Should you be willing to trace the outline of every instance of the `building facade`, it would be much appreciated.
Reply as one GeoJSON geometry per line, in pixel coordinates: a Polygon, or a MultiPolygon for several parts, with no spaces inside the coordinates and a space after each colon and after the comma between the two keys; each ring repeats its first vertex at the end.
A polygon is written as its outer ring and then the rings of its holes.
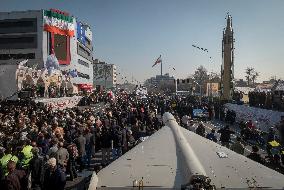
{"type": "MultiPolygon", "coordinates": [[[[0,13],[0,67],[4,65],[8,68],[13,68],[21,61],[28,59],[27,66],[39,69],[43,69],[48,56],[53,53],[54,53],[59,62],[60,70],[65,74],[71,71],[76,71],[77,75],[70,78],[75,90],[83,90],[82,88],[92,88],[93,80],[93,58],[92,33],[91,29],[88,25],[81,22],[68,13],[53,9],[49,10],[16,11],[14,12],[4,12],[0,13]]],[[[4,74],[13,75],[13,73],[5,73],[4,74]]],[[[11,72],[11,69],[7,69],[11,72]]]]}
{"type": "Polygon", "coordinates": [[[113,64],[107,64],[106,62],[102,62],[97,59],[95,61],[94,59],[93,70],[93,77],[94,75],[93,81],[93,85],[98,89],[110,89],[116,87],[117,81],[117,75],[116,66],[113,64]]]}
{"type": "Polygon", "coordinates": [[[175,78],[174,77],[169,75],[169,73],[167,73],[163,75],[156,75],[156,77],[150,77],[152,78],[148,79],[145,81],[145,85],[158,85],[163,82],[167,83],[171,83],[174,84],[175,80],[175,78]]]}
{"type": "Polygon", "coordinates": [[[222,56],[223,62],[221,68],[221,99],[227,101],[232,100],[233,90],[234,68],[234,41],[233,34],[232,21],[232,17],[229,15],[227,15],[227,25],[223,32],[222,49],[222,56]]]}

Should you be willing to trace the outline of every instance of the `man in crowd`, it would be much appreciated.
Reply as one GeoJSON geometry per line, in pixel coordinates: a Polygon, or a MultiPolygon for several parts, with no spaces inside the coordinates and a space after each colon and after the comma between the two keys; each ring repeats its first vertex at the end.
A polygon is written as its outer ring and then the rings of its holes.
{"type": "Polygon", "coordinates": [[[210,134],[209,132],[206,136],[206,138],[212,141],[217,142],[217,138],[215,133],[215,129],[212,129],[210,134]]]}
{"type": "Polygon", "coordinates": [[[9,161],[7,165],[8,170],[8,174],[5,181],[6,181],[4,189],[11,190],[22,190],[27,188],[23,188],[28,185],[26,184],[24,178],[25,180],[26,175],[25,171],[21,170],[17,170],[16,167],[16,163],[13,161],[9,161]]]}
{"type": "Polygon", "coordinates": [[[196,130],[196,134],[201,135],[199,136],[205,137],[205,129],[204,124],[200,123],[202,124],[199,124],[196,130]]]}
{"type": "Polygon", "coordinates": [[[244,151],[245,147],[241,141],[241,139],[242,138],[238,137],[236,138],[236,142],[233,143],[231,147],[231,151],[232,150],[239,154],[243,155],[244,153],[244,151]]]}
{"type": "Polygon", "coordinates": [[[230,148],[231,136],[231,134],[235,134],[235,132],[230,130],[229,126],[227,124],[225,127],[217,131],[217,133],[220,133],[221,134],[220,139],[222,146],[227,146],[225,147],[230,148]]]}
{"type": "Polygon", "coordinates": [[[40,190],[43,184],[44,166],[45,162],[43,157],[39,155],[39,149],[36,147],[35,146],[32,150],[33,156],[29,164],[29,171],[31,174],[31,188],[34,190],[40,190]]]}
{"type": "Polygon", "coordinates": [[[102,129],[101,140],[102,156],[102,164],[103,166],[107,165],[110,161],[111,142],[112,141],[110,132],[109,128],[108,128],[104,126],[102,129]]]}
{"type": "Polygon", "coordinates": [[[51,142],[51,147],[49,149],[47,154],[49,158],[55,158],[56,156],[56,154],[58,150],[58,139],[57,138],[53,138],[51,142]]]}
{"type": "Polygon", "coordinates": [[[64,143],[63,145],[63,142],[59,142],[59,148],[57,152],[56,153],[56,159],[58,163],[58,164],[65,172],[67,164],[67,163],[69,159],[69,154],[66,148],[63,147],[64,143]]]}
{"type": "Polygon", "coordinates": [[[44,180],[43,189],[50,190],[64,190],[64,189],[66,182],[66,176],[65,174],[60,167],[59,168],[57,164],[55,158],[50,158],[47,163],[48,165],[48,167],[45,172],[44,176],[44,180]]]}
{"type": "Polygon", "coordinates": [[[83,135],[83,133],[80,129],[78,132],[79,135],[77,139],[76,138],[76,142],[78,149],[78,160],[80,167],[79,171],[80,169],[81,173],[83,169],[84,169],[85,165],[86,147],[86,139],[83,135]]]}
{"type": "Polygon", "coordinates": [[[278,126],[279,133],[280,137],[280,141],[283,146],[284,144],[284,114],[282,117],[281,115],[281,120],[278,126]]]}
{"type": "Polygon", "coordinates": [[[252,146],[252,152],[246,157],[250,158],[250,159],[262,164],[265,164],[265,160],[261,157],[259,153],[258,154],[259,148],[256,146],[252,146]]]}
{"type": "Polygon", "coordinates": [[[89,169],[90,167],[92,156],[94,154],[95,146],[95,138],[94,129],[90,128],[92,129],[86,129],[85,131],[86,147],[85,145],[86,153],[86,163],[89,169]]]}
{"type": "Polygon", "coordinates": [[[186,115],[184,115],[181,120],[182,120],[182,123],[183,127],[187,128],[189,124],[190,118],[191,120],[190,116],[186,115]]]}

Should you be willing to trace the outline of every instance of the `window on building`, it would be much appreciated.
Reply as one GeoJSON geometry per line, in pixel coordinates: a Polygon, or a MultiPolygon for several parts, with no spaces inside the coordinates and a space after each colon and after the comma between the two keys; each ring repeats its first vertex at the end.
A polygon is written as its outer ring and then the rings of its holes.
{"type": "Polygon", "coordinates": [[[1,36],[0,39],[0,49],[21,49],[36,48],[37,46],[37,44],[36,35],[25,35],[27,36],[22,35],[20,36],[1,36]]]}
{"type": "Polygon", "coordinates": [[[85,58],[90,61],[92,61],[92,56],[91,51],[84,47],[79,43],[77,45],[77,51],[78,55],[79,55],[85,58]]]}
{"type": "Polygon", "coordinates": [[[79,46],[79,50],[88,56],[90,56],[90,52],[89,52],[80,45],[79,46]]]}
{"type": "Polygon", "coordinates": [[[78,59],[78,63],[89,68],[89,63],[86,62],[82,60],[78,59]]]}
{"type": "Polygon", "coordinates": [[[85,38],[86,43],[89,45],[91,45],[91,41],[87,38],[85,38]]]}
{"type": "Polygon", "coordinates": [[[35,59],[35,53],[28,53],[26,54],[0,54],[0,60],[4,60],[17,59],[17,60],[20,59],[35,59]]]}
{"type": "Polygon", "coordinates": [[[0,23],[0,34],[18,33],[22,33],[35,32],[37,31],[37,19],[35,18],[24,18],[22,19],[11,19],[1,20],[0,23]]]}
{"type": "Polygon", "coordinates": [[[85,73],[78,72],[78,77],[85,78],[86,79],[90,79],[90,76],[87,74],[83,74],[85,73]]]}

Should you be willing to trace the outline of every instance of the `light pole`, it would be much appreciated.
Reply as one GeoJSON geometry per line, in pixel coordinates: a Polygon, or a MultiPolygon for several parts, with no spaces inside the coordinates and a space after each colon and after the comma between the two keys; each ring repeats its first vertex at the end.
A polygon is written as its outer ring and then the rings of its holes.
{"type": "Polygon", "coordinates": [[[200,90],[200,106],[201,104],[202,95],[201,94],[202,90],[201,86],[198,82],[194,81],[193,82],[195,83],[199,86],[200,90]]]}
{"type": "MultiPolygon", "coordinates": [[[[208,72],[209,80],[209,87],[208,92],[209,90],[208,95],[208,100],[213,102],[213,98],[212,87],[212,81],[213,75],[211,70],[211,74],[210,72],[208,72]]],[[[207,86],[208,88],[208,83],[207,86]]]]}
{"type": "Polygon", "coordinates": [[[107,73],[106,75],[107,69],[107,65],[104,65],[104,72],[105,76],[104,77],[105,89],[106,91],[106,87],[107,81],[106,83],[107,79],[107,73]]]}
{"type": "Polygon", "coordinates": [[[175,92],[177,95],[178,90],[177,92],[177,77],[175,80],[176,70],[176,69],[170,66],[169,70],[171,71],[172,70],[174,74],[171,76],[174,78],[175,84],[175,92]]]}

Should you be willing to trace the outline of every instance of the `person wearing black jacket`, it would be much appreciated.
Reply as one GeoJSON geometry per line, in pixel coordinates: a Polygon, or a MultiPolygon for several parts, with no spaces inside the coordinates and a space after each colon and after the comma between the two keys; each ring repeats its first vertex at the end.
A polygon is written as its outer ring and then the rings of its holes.
{"type": "Polygon", "coordinates": [[[102,156],[102,165],[107,165],[110,161],[110,157],[111,143],[111,139],[112,141],[110,131],[107,127],[103,126],[102,129],[101,140],[102,156]]]}
{"type": "Polygon", "coordinates": [[[67,146],[67,149],[69,154],[69,158],[67,164],[67,173],[71,174],[70,175],[70,180],[73,181],[75,177],[76,179],[78,175],[77,176],[76,167],[76,161],[78,154],[78,150],[75,144],[71,143],[67,146]]]}
{"type": "Polygon", "coordinates": [[[202,123],[197,127],[196,132],[196,134],[201,135],[199,136],[205,137],[205,128],[203,124],[202,123]]]}
{"type": "Polygon", "coordinates": [[[230,130],[228,125],[226,125],[225,128],[223,128],[217,131],[217,133],[220,133],[221,134],[220,139],[222,146],[227,146],[225,147],[230,148],[231,134],[235,134],[235,132],[230,130]]]}
{"type": "Polygon", "coordinates": [[[61,168],[57,166],[55,157],[48,160],[48,166],[49,166],[46,170],[44,174],[44,181],[43,190],[64,190],[64,189],[66,182],[66,177],[65,173],[61,170],[61,168]]]}
{"type": "Polygon", "coordinates": [[[33,156],[29,164],[29,171],[31,174],[31,188],[34,190],[40,190],[43,184],[44,172],[44,159],[39,154],[39,149],[36,147],[35,146],[32,150],[33,156]]]}
{"type": "Polygon", "coordinates": [[[252,146],[252,153],[251,153],[246,157],[250,158],[250,159],[262,164],[265,164],[265,160],[261,157],[259,153],[258,154],[259,148],[256,146],[252,146]]]}
{"type": "Polygon", "coordinates": [[[114,127],[113,127],[111,131],[112,138],[113,142],[113,147],[112,152],[113,160],[115,160],[121,156],[122,154],[123,135],[120,127],[118,126],[114,127]]]}

